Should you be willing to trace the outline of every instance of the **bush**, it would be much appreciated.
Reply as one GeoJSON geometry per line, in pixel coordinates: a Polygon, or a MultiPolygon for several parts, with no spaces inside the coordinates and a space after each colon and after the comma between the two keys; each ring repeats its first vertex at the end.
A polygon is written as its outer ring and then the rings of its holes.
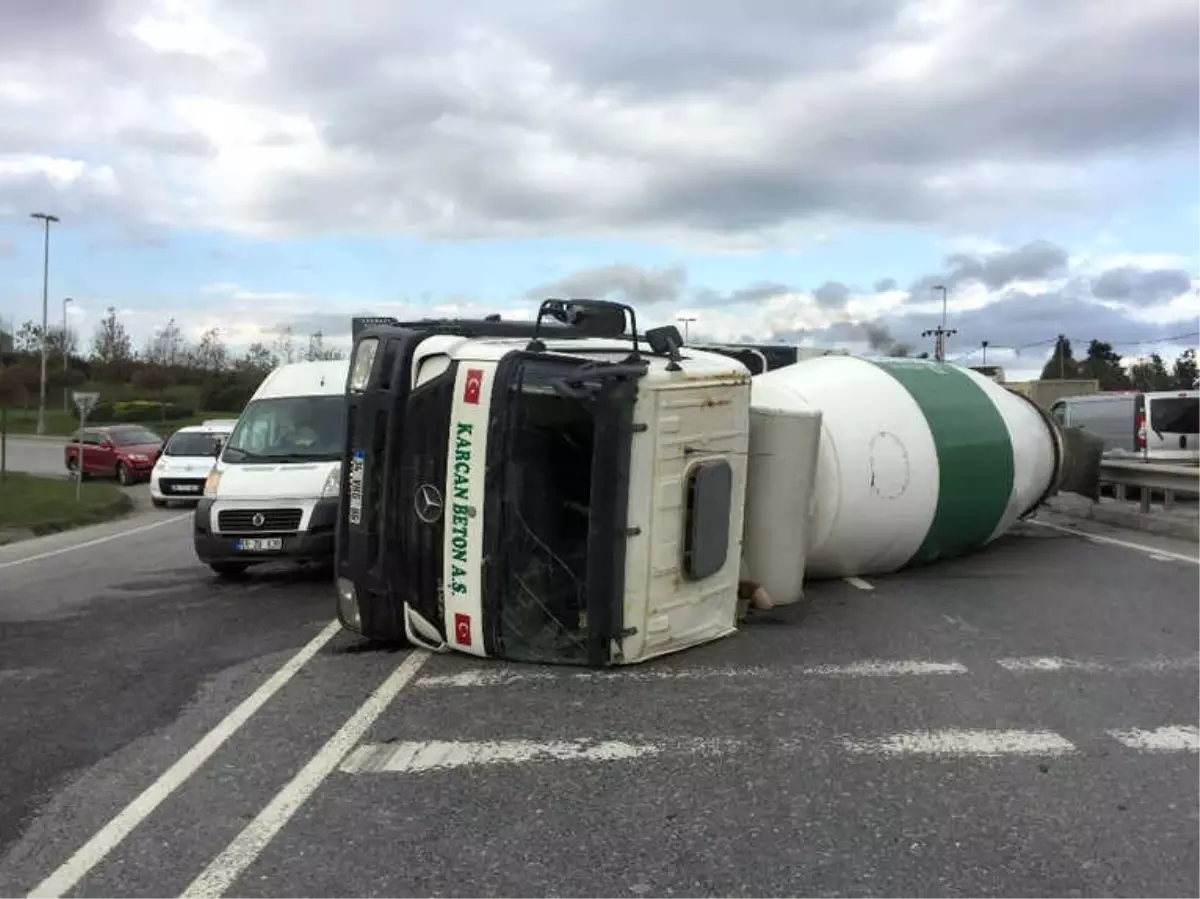
{"type": "MultiPolygon", "coordinates": [[[[137,423],[151,423],[184,419],[193,417],[194,409],[173,403],[162,403],[155,401],[136,400],[116,403],[99,402],[88,415],[88,421],[96,424],[137,423]]],[[[79,418],[77,409],[74,417],[79,418]]]]}

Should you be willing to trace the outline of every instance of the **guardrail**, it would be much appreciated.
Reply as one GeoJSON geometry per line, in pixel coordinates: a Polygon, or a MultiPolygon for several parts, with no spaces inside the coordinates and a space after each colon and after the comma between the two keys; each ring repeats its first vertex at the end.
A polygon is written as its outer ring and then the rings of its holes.
{"type": "Polygon", "coordinates": [[[1116,499],[1125,501],[1127,488],[1134,487],[1139,489],[1139,504],[1141,512],[1149,512],[1152,493],[1163,493],[1165,507],[1173,506],[1176,495],[1200,496],[1200,467],[1194,466],[1161,464],[1150,462],[1127,460],[1106,460],[1101,462],[1101,482],[1113,486],[1116,499]]]}

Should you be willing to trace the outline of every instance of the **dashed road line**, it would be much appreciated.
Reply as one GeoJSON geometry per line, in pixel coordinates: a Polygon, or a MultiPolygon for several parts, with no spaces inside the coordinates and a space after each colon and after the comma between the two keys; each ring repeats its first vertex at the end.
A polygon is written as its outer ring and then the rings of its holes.
{"type": "Polygon", "coordinates": [[[482,667],[472,668],[446,675],[430,675],[415,681],[414,688],[468,688],[491,687],[524,682],[670,681],[775,677],[785,679],[790,676],[849,677],[886,677],[940,675],[959,675],[968,673],[966,666],[956,661],[902,660],[864,660],[845,664],[828,664],[782,668],[769,668],[761,666],[731,667],[701,667],[648,670],[624,669],[616,671],[562,673],[532,670],[528,671],[482,667]]]}
{"type": "Polygon", "coordinates": [[[261,812],[251,821],[184,891],[184,897],[218,897],[223,895],[252,863],[356,744],[387,707],[412,680],[431,655],[424,650],[415,649],[389,676],[261,812]]]}
{"type": "Polygon", "coordinates": [[[997,659],[996,664],[1010,672],[1019,673],[1050,673],[1064,671],[1075,671],[1091,673],[1162,673],[1200,668],[1200,656],[1169,658],[1156,658],[1131,662],[1109,663],[1093,660],[1047,656],[1043,657],[1016,657],[997,659]]]}
{"type": "Polygon", "coordinates": [[[1075,745],[1064,737],[1051,731],[1035,730],[942,729],[894,734],[881,738],[865,740],[844,740],[842,744],[845,749],[855,754],[951,756],[1060,755],[1077,752],[1075,745]]]}
{"type": "Polygon", "coordinates": [[[28,897],[60,897],[68,892],[100,862],[168,797],[186,781],[323,647],[342,628],[336,620],[330,623],[249,696],[236,707],[157,779],[92,837],[64,863],[30,892],[28,897]]]}
{"type": "Polygon", "coordinates": [[[1139,729],[1106,731],[1111,737],[1127,747],[1141,751],[1156,752],[1185,751],[1195,752],[1200,751],[1200,727],[1190,726],[1168,726],[1147,730],[1139,729]]]}
{"type": "Polygon", "coordinates": [[[861,590],[868,591],[874,590],[874,586],[869,582],[862,578],[857,576],[844,577],[845,582],[861,590]]]}
{"type": "MultiPolygon", "coordinates": [[[[672,755],[738,753],[752,744],[738,738],[649,738],[641,736],[627,739],[487,740],[433,740],[362,744],[345,756],[338,769],[345,775],[419,775],[465,768],[580,762],[606,764],[662,758],[672,755]]],[[[1067,737],[1050,730],[944,728],[932,730],[917,730],[862,738],[842,737],[830,739],[843,751],[854,756],[949,758],[1051,757],[1077,755],[1080,749],[1067,737]]],[[[1194,726],[1169,726],[1151,730],[1108,730],[1106,734],[1131,750],[1153,753],[1195,751],[1200,747],[1200,731],[1194,726]]],[[[753,745],[757,752],[812,753],[813,740],[755,741],[753,745]]]]}
{"type": "Polygon", "coordinates": [[[636,743],[619,740],[588,741],[578,740],[537,741],[531,740],[479,741],[435,741],[406,742],[391,744],[364,744],[352,752],[339,768],[346,774],[379,773],[417,773],[473,766],[504,764],[512,765],[546,761],[570,761],[603,762],[626,761],[660,754],[669,747],[655,743],[636,743]]]}

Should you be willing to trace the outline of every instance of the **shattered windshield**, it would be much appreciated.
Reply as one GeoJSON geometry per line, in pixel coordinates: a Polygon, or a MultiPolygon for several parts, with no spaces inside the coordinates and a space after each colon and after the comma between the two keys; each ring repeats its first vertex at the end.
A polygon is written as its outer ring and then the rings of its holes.
{"type": "Polygon", "coordinates": [[[565,373],[563,360],[525,360],[511,380],[507,397],[507,426],[504,431],[504,457],[499,522],[500,551],[495,557],[503,560],[499,578],[499,638],[504,656],[516,660],[585,664],[587,660],[587,561],[595,423],[590,396],[580,399],[560,395],[551,384],[565,373]]]}

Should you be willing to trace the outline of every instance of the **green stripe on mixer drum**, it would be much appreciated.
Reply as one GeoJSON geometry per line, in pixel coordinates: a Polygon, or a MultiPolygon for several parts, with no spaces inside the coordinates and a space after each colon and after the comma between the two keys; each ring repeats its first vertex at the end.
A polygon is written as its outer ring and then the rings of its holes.
{"type": "Polygon", "coordinates": [[[1007,426],[989,395],[961,369],[953,365],[912,360],[889,359],[873,361],[906,388],[923,412],[931,432],[938,458],[939,484],[937,508],[930,527],[919,549],[907,564],[921,564],[960,554],[982,545],[992,535],[1008,505],[1014,482],[1014,454],[1007,426]]]}

